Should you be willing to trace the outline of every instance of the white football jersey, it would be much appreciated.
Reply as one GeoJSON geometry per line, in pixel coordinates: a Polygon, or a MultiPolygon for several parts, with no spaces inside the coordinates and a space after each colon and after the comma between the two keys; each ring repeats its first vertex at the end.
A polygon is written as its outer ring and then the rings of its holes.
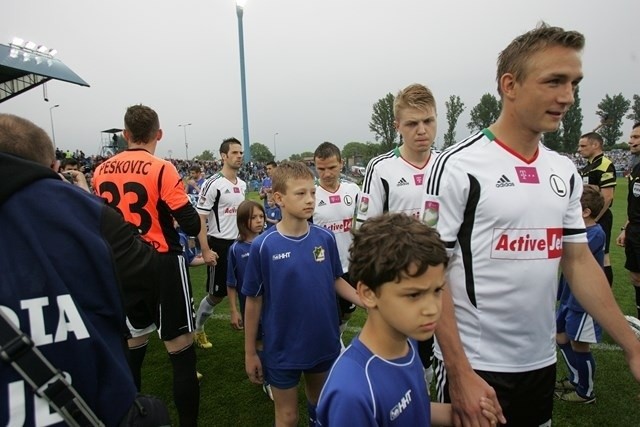
{"type": "Polygon", "coordinates": [[[429,159],[425,165],[419,166],[412,165],[401,157],[399,148],[373,158],[367,165],[361,193],[358,200],[357,215],[357,228],[368,218],[375,217],[387,212],[401,212],[419,219],[422,203],[424,182],[429,170],[434,163],[437,153],[432,151],[429,159]]]}
{"type": "MultiPolygon", "coordinates": [[[[525,372],[549,366],[556,361],[555,334],[555,306],[558,278],[558,269],[564,243],[587,242],[581,207],[582,181],[572,161],[540,145],[535,159],[527,161],[498,141],[487,129],[449,148],[437,158],[426,185],[423,221],[436,226],[450,254],[448,281],[454,302],[456,319],[466,354],[474,369],[497,372],[525,372]]],[[[442,358],[441,350],[436,346],[435,356],[442,358]]]]}
{"type": "Polygon", "coordinates": [[[316,204],[313,219],[313,223],[333,231],[335,235],[342,267],[345,274],[348,270],[348,264],[349,250],[352,240],[351,230],[353,226],[357,196],[359,192],[359,187],[354,183],[346,181],[341,181],[338,189],[334,192],[329,192],[320,185],[316,183],[316,204]]]}
{"type": "Polygon", "coordinates": [[[196,208],[197,212],[202,215],[208,215],[208,227],[207,234],[218,239],[233,240],[237,238],[239,231],[237,225],[237,208],[245,199],[245,195],[247,186],[245,182],[238,177],[235,184],[230,181],[220,173],[216,173],[205,182],[202,187],[198,198],[198,202],[196,208]]]}

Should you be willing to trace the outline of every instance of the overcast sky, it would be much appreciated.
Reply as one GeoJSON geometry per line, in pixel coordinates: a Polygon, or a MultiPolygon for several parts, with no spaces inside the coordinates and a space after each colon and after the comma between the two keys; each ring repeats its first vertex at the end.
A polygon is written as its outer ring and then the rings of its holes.
{"type": "MultiPolygon", "coordinates": [[[[585,33],[587,43],[583,58],[584,81],[581,85],[584,132],[597,126],[596,105],[605,95],[622,93],[627,99],[640,92],[640,2],[636,0],[581,1],[571,0],[466,0],[433,2],[426,0],[248,0],[244,12],[244,28],[250,140],[273,148],[275,132],[278,160],[303,151],[313,151],[320,142],[330,141],[341,147],[351,141],[375,141],[368,126],[375,101],[416,81],[432,88],[438,102],[438,143],[442,142],[447,127],[445,101],[453,94],[460,96],[467,107],[459,122],[457,139],[466,137],[469,112],[485,92],[495,93],[495,62],[498,54],[514,37],[534,27],[539,20],[585,33]]],[[[122,126],[126,107],[142,102],[158,111],[164,134],[156,155],[185,158],[184,130],[177,125],[192,122],[187,131],[190,158],[208,148],[217,155],[221,140],[232,135],[242,139],[242,125],[237,18],[234,0],[186,0],[178,2],[142,0],[81,1],[77,0],[7,0],[3,2],[3,24],[0,30],[0,43],[7,44],[16,36],[59,50],[57,57],[91,85],[90,89],[54,80],[47,85],[49,102],[44,102],[40,87],[0,104],[0,111],[26,117],[51,133],[50,106],[61,104],[53,112],[57,145],[64,149],[81,149],[95,155],[101,146],[101,130],[122,126]]],[[[628,138],[630,123],[625,121],[624,138],[628,138]]]]}

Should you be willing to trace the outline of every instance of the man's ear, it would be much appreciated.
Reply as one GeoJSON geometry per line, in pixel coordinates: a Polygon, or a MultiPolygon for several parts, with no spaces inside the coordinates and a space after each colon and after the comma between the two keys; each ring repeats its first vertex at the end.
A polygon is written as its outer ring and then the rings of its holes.
{"type": "Polygon", "coordinates": [[[516,87],[517,83],[516,79],[514,75],[510,73],[504,73],[500,78],[499,83],[502,93],[503,97],[511,99],[515,96],[516,87]]]}
{"type": "Polygon", "coordinates": [[[373,309],[377,307],[377,296],[374,290],[373,290],[361,281],[358,281],[356,288],[357,293],[360,298],[362,303],[366,309],[373,309]]]}

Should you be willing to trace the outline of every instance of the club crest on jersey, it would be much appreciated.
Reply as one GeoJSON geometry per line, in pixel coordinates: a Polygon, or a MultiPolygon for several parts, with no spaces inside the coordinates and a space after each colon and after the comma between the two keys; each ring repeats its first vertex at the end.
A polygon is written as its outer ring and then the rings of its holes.
{"type": "Polygon", "coordinates": [[[316,262],[321,262],[325,260],[325,254],[324,249],[320,246],[316,247],[315,247],[313,251],[314,258],[316,262]]]}
{"type": "Polygon", "coordinates": [[[567,194],[567,187],[563,179],[556,174],[552,174],[549,179],[550,186],[553,192],[560,197],[565,197],[567,194]]]}
{"type": "Polygon", "coordinates": [[[420,186],[423,184],[424,178],[424,174],[416,174],[414,175],[413,176],[415,185],[420,186]]]}
{"type": "Polygon", "coordinates": [[[536,167],[514,167],[520,183],[533,184],[539,184],[539,179],[536,167]]]}
{"type": "Polygon", "coordinates": [[[560,258],[562,254],[562,228],[557,228],[507,229],[495,228],[493,232],[491,254],[491,259],[531,260],[560,258]]]}
{"type": "Polygon", "coordinates": [[[353,203],[353,198],[349,195],[345,195],[343,201],[344,199],[344,203],[348,206],[351,206],[353,203]]]}
{"type": "Polygon", "coordinates": [[[329,202],[332,204],[339,203],[341,202],[341,198],[340,195],[333,195],[329,197],[329,202]]]}
{"type": "Polygon", "coordinates": [[[240,193],[240,188],[236,187],[233,187],[233,192],[236,193],[240,193]]]}
{"type": "Polygon", "coordinates": [[[367,196],[362,196],[359,205],[359,210],[362,214],[366,214],[368,212],[369,202],[369,197],[367,196]]]}
{"type": "Polygon", "coordinates": [[[437,225],[439,217],[439,203],[434,201],[425,201],[424,210],[422,218],[422,222],[427,225],[431,227],[435,227],[437,225]]]}

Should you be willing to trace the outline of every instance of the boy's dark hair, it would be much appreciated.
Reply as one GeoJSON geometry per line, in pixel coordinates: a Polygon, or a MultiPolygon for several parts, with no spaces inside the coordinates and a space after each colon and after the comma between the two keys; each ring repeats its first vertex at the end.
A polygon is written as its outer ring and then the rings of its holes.
{"type": "Polygon", "coordinates": [[[233,144],[237,144],[242,146],[241,142],[236,138],[235,137],[231,137],[231,138],[224,139],[220,147],[220,153],[223,154],[228,154],[230,145],[233,144]]]}
{"type": "Polygon", "coordinates": [[[277,163],[274,161],[270,161],[266,163],[265,167],[268,166],[277,167],[277,163]]]}
{"type": "Polygon", "coordinates": [[[633,126],[632,129],[636,129],[636,128],[640,127],[640,122],[636,122],[633,126]]]}
{"type": "Polygon", "coordinates": [[[201,173],[202,171],[201,167],[198,165],[194,165],[190,167],[189,170],[191,172],[201,173]]]}
{"type": "Polygon", "coordinates": [[[262,215],[266,217],[264,207],[260,204],[251,200],[245,200],[238,206],[237,211],[237,224],[239,232],[238,240],[242,241],[246,241],[251,233],[250,226],[251,217],[253,216],[255,208],[259,210],[264,214],[262,215]]]}
{"type": "Polygon", "coordinates": [[[140,104],[138,105],[130,106],[127,110],[124,117],[125,127],[128,131],[132,140],[131,142],[142,144],[151,143],[160,127],[158,115],[154,110],[149,107],[140,104]]]}
{"type": "Polygon", "coordinates": [[[600,212],[603,208],[604,204],[604,198],[602,195],[599,187],[594,185],[584,185],[583,192],[580,200],[582,209],[590,209],[591,213],[589,217],[595,219],[600,212]]]}
{"type": "Polygon", "coordinates": [[[72,158],[65,158],[61,161],[60,168],[63,169],[67,166],[79,166],[79,162],[76,159],[72,158]]]}
{"type": "Polygon", "coordinates": [[[402,213],[391,213],[366,220],[359,230],[352,230],[353,242],[350,248],[350,259],[349,274],[354,283],[363,282],[366,286],[375,291],[383,284],[389,282],[398,282],[404,277],[416,277],[425,273],[430,266],[447,265],[448,259],[445,246],[436,230],[414,218],[402,213]]]}
{"type": "Polygon", "coordinates": [[[340,150],[337,146],[330,142],[322,142],[316,149],[314,153],[314,158],[327,159],[333,156],[336,156],[337,161],[341,161],[341,155],[340,150]]]}
{"type": "Polygon", "coordinates": [[[287,184],[290,179],[315,179],[310,169],[303,163],[295,161],[282,161],[278,167],[273,170],[272,175],[272,186],[273,192],[278,192],[282,194],[285,194],[287,190],[287,184]]]}

